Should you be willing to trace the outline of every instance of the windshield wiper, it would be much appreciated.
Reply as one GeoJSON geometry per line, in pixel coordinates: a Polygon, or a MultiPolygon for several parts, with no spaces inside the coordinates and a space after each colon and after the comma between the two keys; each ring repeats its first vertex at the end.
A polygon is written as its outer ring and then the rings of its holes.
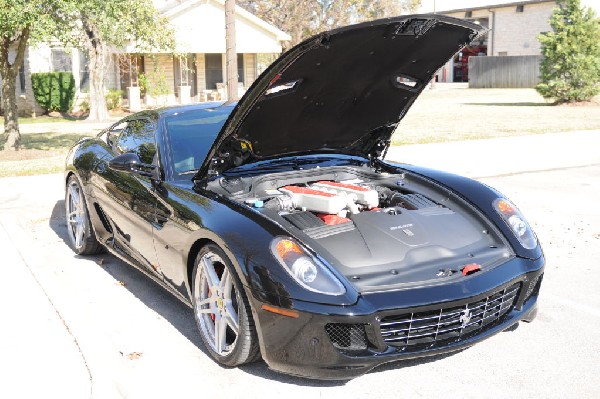
{"type": "Polygon", "coordinates": [[[305,166],[316,165],[332,161],[338,161],[341,163],[351,163],[355,164],[359,161],[355,159],[347,159],[331,156],[322,156],[324,157],[312,158],[300,158],[296,157],[284,160],[280,160],[264,161],[257,165],[248,164],[229,170],[224,173],[226,175],[237,175],[247,173],[253,174],[276,170],[284,168],[290,168],[294,170],[301,170],[305,166]]]}
{"type": "Polygon", "coordinates": [[[194,173],[194,174],[198,172],[200,170],[198,169],[193,169],[191,170],[186,171],[182,172],[179,172],[180,175],[186,175],[194,173]]]}

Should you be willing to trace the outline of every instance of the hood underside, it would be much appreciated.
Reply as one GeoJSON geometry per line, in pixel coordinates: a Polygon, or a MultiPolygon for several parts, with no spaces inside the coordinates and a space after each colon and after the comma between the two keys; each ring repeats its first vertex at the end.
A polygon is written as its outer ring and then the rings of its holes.
{"type": "Polygon", "coordinates": [[[288,155],[321,152],[333,152],[364,156],[379,156],[386,147],[395,128],[421,91],[440,67],[459,50],[485,31],[481,26],[462,20],[436,15],[414,15],[379,20],[346,27],[317,35],[301,43],[282,55],[257,80],[238,104],[211,149],[198,177],[204,176],[210,168],[216,173],[245,163],[288,155]]]}

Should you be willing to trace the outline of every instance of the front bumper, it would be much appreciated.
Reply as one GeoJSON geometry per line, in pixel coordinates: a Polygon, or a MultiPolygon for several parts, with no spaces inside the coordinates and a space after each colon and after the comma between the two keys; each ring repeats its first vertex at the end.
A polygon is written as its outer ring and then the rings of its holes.
{"type": "MultiPolygon", "coordinates": [[[[286,317],[266,311],[261,308],[266,298],[256,291],[249,295],[257,327],[263,358],[271,369],[288,374],[317,379],[349,379],[363,374],[381,364],[398,360],[437,355],[466,348],[512,326],[522,320],[531,321],[537,313],[537,298],[543,272],[543,258],[533,261],[520,258],[515,258],[496,269],[454,284],[410,289],[403,292],[383,293],[365,295],[353,306],[338,307],[295,301],[290,301],[290,307],[300,312],[298,318],[286,317]],[[419,317],[446,309],[453,310],[463,307],[468,308],[475,305],[488,307],[488,302],[498,310],[495,319],[468,334],[451,335],[439,340],[432,339],[420,341],[416,338],[416,344],[406,345],[390,342],[389,331],[382,328],[382,322],[401,314],[419,317]],[[497,302],[502,293],[510,291],[514,287],[519,287],[515,296],[500,306],[497,302]],[[350,326],[343,338],[337,337],[331,326],[350,326]],[[428,296],[439,300],[425,301],[428,296]]],[[[442,322],[435,332],[435,337],[442,336],[445,326],[442,322]]],[[[468,311],[468,318],[477,313],[468,311]]],[[[399,342],[409,342],[408,338],[399,342]]]]}

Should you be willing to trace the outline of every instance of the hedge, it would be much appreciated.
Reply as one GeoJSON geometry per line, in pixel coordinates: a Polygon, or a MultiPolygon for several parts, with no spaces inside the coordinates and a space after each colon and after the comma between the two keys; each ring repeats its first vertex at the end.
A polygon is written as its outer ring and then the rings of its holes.
{"type": "Polygon", "coordinates": [[[31,75],[32,87],[35,99],[41,107],[47,111],[55,111],[68,112],[71,108],[73,104],[75,93],[75,81],[72,73],[68,72],[51,72],[49,73],[34,73],[31,75]]]}

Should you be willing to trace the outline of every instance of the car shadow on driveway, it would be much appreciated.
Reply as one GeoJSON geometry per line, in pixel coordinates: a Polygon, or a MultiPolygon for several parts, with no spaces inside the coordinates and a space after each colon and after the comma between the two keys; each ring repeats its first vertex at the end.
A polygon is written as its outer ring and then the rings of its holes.
{"type": "MultiPolygon", "coordinates": [[[[123,286],[146,306],[153,310],[165,319],[212,361],[211,357],[201,341],[194,318],[192,309],[188,307],[143,273],[107,252],[93,256],[75,256],[82,259],[92,260],[123,286]]],[[[239,367],[239,369],[249,374],[266,379],[300,386],[323,387],[332,387],[345,385],[347,381],[312,380],[278,373],[269,369],[265,362],[259,361],[239,367]]],[[[65,245],[70,246],[67,234],[64,205],[64,200],[58,200],[54,206],[49,221],[49,226],[65,245]]],[[[391,362],[379,366],[368,373],[377,373],[385,371],[402,369],[440,360],[457,352],[423,358],[391,362]]],[[[220,368],[227,369],[224,365],[220,368]]]]}
{"type": "MultiPolygon", "coordinates": [[[[107,251],[98,255],[84,256],[74,255],[75,257],[93,261],[110,275],[145,305],[156,312],[171,324],[184,336],[204,353],[209,356],[200,339],[195,322],[192,309],[184,304],[139,270],[127,264],[107,251]]],[[[49,226],[65,245],[70,246],[69,239],[67,235],[64,205],[64,200],[58,200],[54,206],[49,222],[49,226]]]]}

